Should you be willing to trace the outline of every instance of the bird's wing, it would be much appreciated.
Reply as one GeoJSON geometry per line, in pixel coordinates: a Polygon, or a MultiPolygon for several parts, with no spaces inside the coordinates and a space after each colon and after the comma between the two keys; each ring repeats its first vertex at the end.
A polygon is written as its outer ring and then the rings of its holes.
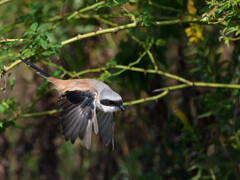
{"type": "Polygon", "coordinates": [[[62,132],[66,140],[71,139],[71,142],[74,143],[78,135],[80,139],[84,139],[84,142],[87,149],[91,148],[90,147],[91,141],[92,125],[93,125],[95,133],[98,133],[98,126],[96,116],[96,107],[95,103],[96,95],[93,91],[89,90],[83,91],[77,90],[73,90],[75,91],[67,91],[61,96],[60,96],[58,101],[57,102],[62,110],[61,113],[61,118],[62,132]]]}
{"type": "MultiPolygon", "coordinates": [[[[113,119],[114,113],[108,113],[98,110],[97,113],[97,117],[99,132],[101,136],[103,142],[105,146],[108,146],[112,138],[112,145],[114,145],[113,139],[113,135],[114,127],[115,124],[113,119]]],[[[114,149],[114,146],[113,147],[114,149]]]]}

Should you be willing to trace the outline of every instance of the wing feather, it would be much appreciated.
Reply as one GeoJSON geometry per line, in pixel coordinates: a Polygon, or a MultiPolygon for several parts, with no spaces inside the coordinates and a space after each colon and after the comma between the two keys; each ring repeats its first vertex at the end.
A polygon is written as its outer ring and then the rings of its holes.
{"type": "Polygon", "coordinates": [[[70,139],[73,144],[78,136],[82,139],[84,144],[87,149],[90,149],[91,144],[92,129],[96,134],[99,132],[103,142],[106,147],[111,141],[111,139],[113,144],[113,134],[114,128],[113,113],[106,113],[99,110],[96,114],[96,106],[95,102],[96,98],[96,94],[92,91],[88,90],[84,91],[74,90],[76,91],[66,91],[66,93],[60,97],[58,103],[62,109],[61,116],[61,122],[63,131],[62,132],[66,140],[70,139]]]}
{"type": "Polygon", "coordinates": [[[98,124],[97,120],[96,111],[94,110],[93,120],[91,121],[93,121],[93,125],[95,134],[98,134],[99,129],[98,128],[98,124]]]}
{"type": "Polygon", "coordinates": [[[68,140],[71,136],[73,132],[73,131],[78,123],[79,123],[78,114],[77,112],[74,112],[72,118],[70,122],[69,120],[69,123],[64,126],[61,127],[63,127],[63,131],[62,132],[65,137],[66,140],[68,140]]]}
{"type": "Polygon", "coordinates": [[[102,138],[102,140],[105,146],[109,145],[110,142],[113,137],[114,122],[113,119],[113,113],[105,113],[101,111],[98,111],[97,116],[98,122],[99,132],[102,138]]]}
{"type": "Polygon", "coordinates": [[[86,130],[83,141],[85,145],[86,148],[89,149],[91,144],[91,140],[92,128],[92,121],[90,120],[88,120],[88,124],[86,130]]]}
{"type": "Polygon", "coordinates": [[[71,138],[71,142],[74,143],[79,134],[79,131],[81,127],[81,122],[78,121],[78,122],[75,128],[72,133],[71,138]]]}
{"type": "Polygon", "coordinates": [[[62,119],[63,119],[62,124],[63,130],[64,128],[63,132],[64,132],[70,128],[74,123],[74,122],[78,120],[78,114],[76,109],[74,109],[76,110],[71,113],[67,113],[62,115],[62,119]]]}
{"type": "Polygon", "coordinates": [[[62,126],[65,128],[73,123],[73,121],[75,121],[77,117],[76,118],[77,113],[76,115],[76,110],[75,108],[70,111],[63,112],[61,113],[62,121],[62,126]]]}
{"type": "Polygon", "coordinates": [[[66,140],[70,139],[73,144],[79,135],[80,139],[84,139],[84,143],[87,149],[89,149],[91,144],[91,142],[92,124],[96,133],[97,128],[96,126],[95,103],[96,94],[93,92],[89,90],[83,91],[76,90],[74,91],[66,91],[66,93],[60,97],[58,101],[57,102],[62,110],[61,115],[62,134],[63,134],[66,140]]]}

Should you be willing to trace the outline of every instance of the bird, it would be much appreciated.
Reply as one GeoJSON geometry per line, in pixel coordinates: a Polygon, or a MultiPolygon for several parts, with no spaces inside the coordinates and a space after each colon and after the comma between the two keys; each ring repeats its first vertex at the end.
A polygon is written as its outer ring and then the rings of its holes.
{"type": "Polygon", "coordinates": [[[114,150],[114,141],[113,137],[114,127],[114,116],[115,112],[120,111],[125,111],[122,98],[119,94],[112,90],[108,85],[103,82],[99,80],[91,79],[73,79],[65,80],[56,78],[52,76],[48,73],[41,69],[35,65],[27,61],[21,57],[18,57],[20,60],[30,67],[36,70],[38,74],[47,79],[54,87],[58,91],[59,95],[57,102],[61,111],[60,116],[60,122],[63,136],[64,136],[66,141],[71,140],[71,143],[74,144],[78,136],[82,141],[86,149],[90,149],[92,132],[93,130],[96,134],[100,133],[101,139],[105,146],[108,146],[112,139],[112,147],[114,150]]]}

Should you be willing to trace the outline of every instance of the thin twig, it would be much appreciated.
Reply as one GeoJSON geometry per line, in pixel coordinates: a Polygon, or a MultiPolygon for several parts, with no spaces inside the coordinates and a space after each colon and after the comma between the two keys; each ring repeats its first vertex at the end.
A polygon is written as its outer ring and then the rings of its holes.
{"type": "Polygon", "coordinates": [[[23,42],[25,40],[23,39],[3,39],[5,40],[1,40],[0,43],[13,42],[23,42]]]}
{"type": "Polygon", "coordinates": [[[109,33],[115,33],[122,30],[136,27],[136,23],[132,23],[124,25],[123,25],[111,28],[103,29],[99,29],[98,31],[87,33],[82,35],[80,34],[74,37],[67,40],[61,42],[61,45],[64,46],[73,42],[83,39],[99,35],[109,33]]]}
{"type": "Polygon", "coordinates": [[[28,113],[20,115],[21,118],[38,117],[36,116],[50,115],[60,112],[60,110],[55,109],[53,110],[41,112],[29,113],[28,113]]]}
{"type": "Polygon", "coordinates": [[[67,20],[69,20],[73,18],[79,14],[80,14],[84,12],[94,9],[95,9],[99,6],[104,4],[105,2],[106,1],[101,1],[99,2],[94,4],[79,10],[80,11],[76,11],[67,17],[67,20]]]}
{"type": "Polygon", "coordinates": [[[2,5],[10,2],[14,0],[1,0],[0,3],[0,5],[2,5]]]}
{"type": "MultiPolygon", "coordinates": [[[[131,23],[129,24],[124,25],[113,27],[114,28],[101,29],[95,32],[91,32],[81,35],[79,33],[79,35],[61,42],[61,45],[64,46],[68,44],[72,43],[79,40],[87,38],[92,37],[103,34],[110,33],[115,33],[119,31],[128,29],[137,27],[138,26],[144,26],[141,24],[131,23]]],[[[156,22],[156,24],[161,26],[164,25],[181,24],[186,23],[204,23],[200,20],[202,19],[193,18],[195,19],[189,19],[181,20],[181,19],[165,21],[160,21],[156,22]]],[[[17,65],[22,61],[19,60],[17,60],[8,66],[4,68],[4,71],[7,72],[17,65]]],[[[17,54],[16,56],[18,56],[17,54]]]]}
{"type": "Polygon", "coordinates": [[[154,3],[150,0],[149,2],[148,0],[149,5],[151,5],[161,9],[166,9],[164,10],[171,11],[181,13],[184,11],[178,9],[167,6],[161,5],[154,3]]]}
{"type": "Polygon", "coordinates": [[[151,101],[159,99],[167,95],[169,91],[167,90],[165,90],[165,91],[155,96],[153,96],[149,97],[136,100],[132,101],[126,102],[123,103],[124,106],[133,105],[149,101],[151,101]]]}

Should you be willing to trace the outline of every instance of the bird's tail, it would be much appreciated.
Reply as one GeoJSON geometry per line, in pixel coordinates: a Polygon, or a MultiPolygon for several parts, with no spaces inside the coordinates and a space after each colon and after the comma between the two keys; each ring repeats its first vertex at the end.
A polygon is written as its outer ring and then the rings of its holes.
{"type": "Polygon", "coordinates": [[[44,71],[38,67],[31,63],[27,61],[20,57],[18,57],[20,60],[29,66],[34,69],[42,76],[46,78],[50,78],[48,77],[52,76],[48,73],[44,71]]]}

